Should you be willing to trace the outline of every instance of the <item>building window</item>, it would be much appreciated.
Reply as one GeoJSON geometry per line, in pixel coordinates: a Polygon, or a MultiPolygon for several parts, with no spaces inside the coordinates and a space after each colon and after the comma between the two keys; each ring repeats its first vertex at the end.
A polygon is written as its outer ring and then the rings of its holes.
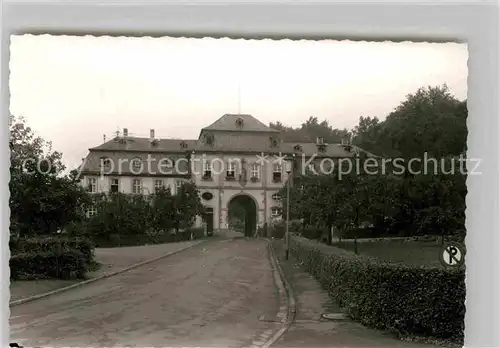
{"type": "Polygon", "coordinates": [[[97,214],[97,210],[95,205],[91,205],[87,208],[86,215],[87,217],[91,217],[97,214]]]}
{"type": "Polygon", "coordinates": [[[91,193],[96,193],[97,191],[97,179],[95,178],[89,178],[87,179],[88,185],[88,191],[91,193]]]}
{"type": "Polygon", "coordinates": [[[212,176],[212,171],[211,164],[210,162],[206,162],[204,163],[203,178],[206,179],[210,179],[212,176]]]}
{"type": "Polygon", "coordinates": [[[110,192],[115,193],[119,192],[119,179],[117,178],[113,178],[111,179],[110,180],[110,192]]]}
{"type": "Polygon", "coordinates": [[[164,181],[160,179],[158,179],[154,181],[154,184],[155,192],[158,192],[160,189],[165,188],[164,181]]]}
{"type": "Polygon", "coordinates": [[[183,185],[183,181],[179,180],[177,181],[176,182],[176,193],[178,193],[183,185]]]}
{"type": "Polygon", "coordinates": [[[135,194],[141,194],[142,192],[142,184],[140,179],[133,179],[132,182],[132,193],[135,194]]]}
{"type": "Polygon", "coordinates": [[[139,159],[133,159],[132,162],[132,167],[134,171],[138,171],[141,170],[142,166],[142,161],[139,159]]]}
{"type": "Polygon", "coordinates": [[[252,180],[253,180],[257,181],[260,177],[260,165],[256,163],[254,163],[251,168],[251,176],[252,180]]]}
{"type": "Polygon", "coordinates": [[[270,137],[270,146],[271,148],[275,148],[279,147],[279,142],[277,138],[275,137],[270,137]]]}
{"type": "Polygon", "coordinates": [[[282,180],[282,164],[280,163],[276,163],[274,164],[273,165],[273,182],[281,182],[282,180]]]}
{"type": "Polygon", "coordinates": [[[230,180],[234,180],[235,178],[235,163],[229,162],[228,161],[226,175],[226,179],[230,180]]]}
{"type": "Polygon", "coordinates": [[[100,160],[101,169],[102,168],[106,168],[106,169],[110,167],[111,165],[111,160],[109,158],[105,157],[101,157],[100,160]]]}
{"type": "Polygon", "coordinates": [[[212,134],[205,134],[204,139],[205,144],[211,146],[214,144],[214,138],[212,134]]]}
{"type": "Polygon", "coordinates": [[[278,207],[272,207],[271,210],[271,216],[275,218],[275,217],[279,217],[281,214],[280,208],[278,207]]]}
{"type": "Polygon", "coordinates": [[[281,196],[277,193],[275,193],[272,195],[272,199],[276,201],[281,201],[281,196]]]}
{"type": "Polygon", "coordinates": [[[163,164],[165,168],[170,169],[174,167],[174,160],[169,158],[165,160],[163,164]]]}

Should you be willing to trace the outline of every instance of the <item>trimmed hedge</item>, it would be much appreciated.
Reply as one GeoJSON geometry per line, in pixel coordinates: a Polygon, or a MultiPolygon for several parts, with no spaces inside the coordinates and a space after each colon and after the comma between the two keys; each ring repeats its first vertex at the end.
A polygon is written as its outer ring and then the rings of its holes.
{"type": "Polygon", "coordinates": [[[32,252],[20,253],[12,256],[10,260],[10,278],[13,280],[20,280],[47,279],[51,278],[66,279],[84,279],[89,265],[85,262],[85,257],[79,250],[61,250],[59,251],[54,251],[32,252]]]}
{"type": "Polygon", "coordinates": [[[97,238],[94,240],[97,247],[106,248],[110,247],[131,246],[137,246],[151,244],[157,244],[172,243],[191,240],[191,233],[193,233],[193,238],[196,239],[205,238],[204,228],[191,228],[175,233],[163,232],[142,234],[137,236],[134,236],[115,234],[110,235],[109,238],[97,238]]]}
{"type": "Polygon", "coordinates": [[[316,227],[309,226],[309,227],[304,228],[304,229],[301,233],[302,236],[308,239],[313,240],[320,240],[323,234],[323,229],[316,227]]]}
{"type": "Polygon", "coordinates": [[[205,231],[203,227],[199,227],[201,228],[190,228],[189,231],[191,231],[193,236],[193,239],[200,239],[205,237],[205,231]]]}
{"type": "Polygon", "coordinates": [[[270,236],[275,239],[280,239],[284,238],[285,234],[285,223],[283,222],[279,222],[272,224],[270,228],[270,236]]]}
{"type": "Polygon", "coordinates": [[[84,278],[87,271],[95,264],[94,259],[94,246],[88,239],[82,238],[70,238],[62,236],[42,236],[23,239],[10,239],[9,244],[11,251],[10,267],[11,275],[11,279],[15,280],[22,279],[28,280],[33,279],[39,279],[56,278],[63,279],[84,278]]]}
{"type": "Polygon", "coordinates": [[[60,253],[63,251],[75,250],[80,252],[86,263],[89,264],[94,261],[94,246],[91,241],[85,238],[78,237],[50,236],[44,236],[40,237],[36,237],[24,239],[20,239],[11,244],[11,254],[49,252],[60,253]]]}
{"type": "MultiPolygon", "coordinates": [[[[396,332],[401,336],[414,335],[446,339],[462,344],[463,338],[465,307],[465,270],[447,270],[439,268],[416,268],[404,265],[388,263],[375,259],[357,255],[341,249],[316,243],[303,238],[291,237],[291,255],[301,262],[311,274],[315,276],[332,298],[345,310],[347,315],[367,326],[396,332]]],[[[275,245],[283,246],[279,242],[275,245]]]]}

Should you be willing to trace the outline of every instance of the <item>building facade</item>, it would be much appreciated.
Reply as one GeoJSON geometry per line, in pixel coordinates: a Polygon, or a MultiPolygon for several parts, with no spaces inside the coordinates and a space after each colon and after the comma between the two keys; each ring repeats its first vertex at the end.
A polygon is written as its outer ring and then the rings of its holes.
{"type": "MultiPolygon", "coordinates": [[[[90,149],[80,168],[82,182],[92,193],[107,192],[120,192],[134,194],[152,194],[158,186],[169,187],[174,195],[183,182],[190,181],[195,183],[201,194],[202,201],[209,213],[206,218],[209,226],[216,230],[228,228],[228,214],[230,203],[238,197],[246,197],[254,206],[252,213],[256,228],[281,217],[281,199],[278,194],[290,175],[307,170],[314,172],[327,170],[337,159],[355,156],[360,150],[347,143],[337,144],[326,144],[321,139],[308,143],[296,143],[284,142],[279,131],[270,128],[252,116],[240,114],[226,114],[210,125],[201,130],[198,139],[191,140],[169,139],[156,139],[154,130],[150,130],[150,138],[129,137],[127,128],[113,139],[90,149]]],[[[202,224],[200,218],[196,224],[202,224]]]]}

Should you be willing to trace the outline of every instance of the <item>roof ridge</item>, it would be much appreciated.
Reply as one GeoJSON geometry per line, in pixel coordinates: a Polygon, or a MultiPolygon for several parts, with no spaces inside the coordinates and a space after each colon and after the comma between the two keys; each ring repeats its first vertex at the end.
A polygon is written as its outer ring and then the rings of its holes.
{"type": "Polygon", "coordinates": [[[201,133],[205,130],[222,131],[235,131],[258,132],[279,133],[279,131],[272,128],[267,125],[250,114],[235,113],[235,114],[230,113],[226,113],[220,117],[214,122],[207,126],[202,128],[201,133]],[[242,120],[241,124],[237,124],[238,119],[242,120]]]}

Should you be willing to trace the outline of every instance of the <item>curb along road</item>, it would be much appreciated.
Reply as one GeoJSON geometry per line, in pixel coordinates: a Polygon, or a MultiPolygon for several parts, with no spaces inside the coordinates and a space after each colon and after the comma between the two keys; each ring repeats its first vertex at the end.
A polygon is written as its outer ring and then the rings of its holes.
{"type": "Polygon", "coordinates": [[[99,280],[114,276],[144,265],[154,262],[159,260],[193,248],[198,245],[206,243],[212,240],[206,239],[194,243],[184,248],[167,253],[158,257],[140,262],[127,267],[118,271],[113,272],[109,273],[93,278],[79,282],[75,284],[44,293],[13,301],[9,303],[9,307],[17,306],[25,303],[34,301],[51,295],[56,294],[78,287],[95,282],[99,280]]]}
{"type": "Polygon", "coordinates": [[[263,345],[262,344],[261,348],[268,348],[272,346],[291,326],[294,322],[297,309],[296,306],[296,301],[294,292],[286,278],[277,258],[276,259],[275,251],[272,245],[271,241],[268,246],[270,255],[270,259],[272,264],[273,269],[278,273],[277,281],[280,281],[284,289],[287,296],[288,307],[287,316],[283,323],[283,325],[281,329],[263,345]]]}

